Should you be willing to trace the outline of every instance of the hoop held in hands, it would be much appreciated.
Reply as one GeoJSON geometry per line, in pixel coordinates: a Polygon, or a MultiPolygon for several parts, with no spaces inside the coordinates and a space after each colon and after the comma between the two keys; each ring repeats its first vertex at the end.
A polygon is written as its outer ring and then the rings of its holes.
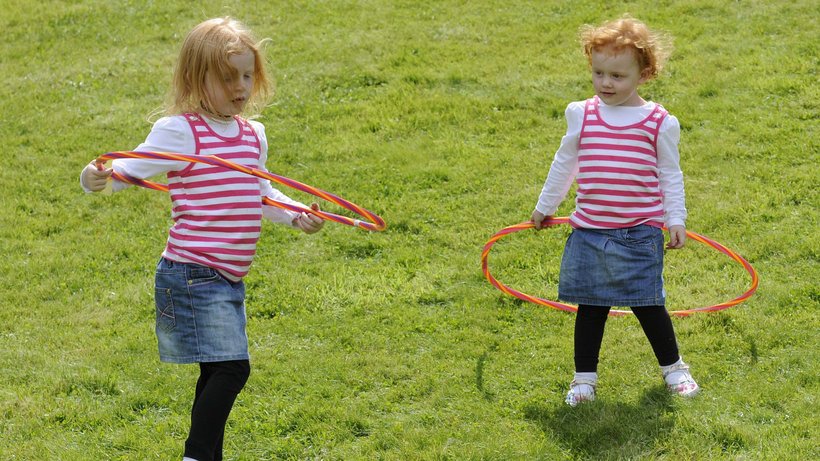
{"type": "MultiPolygon", "coordinates": [[[[268,205],[296,212],[302,212],[315,215],[325,219],[371,231],[383,231],[386,227],[385,221],[379,216],[374,213],[336,195],[280,175],[242,165],[214,156],[203,156],[175,153],[161,152],[114,151],[105,154],[95,159],[98,166],[108,160],[128,158],[137,158],[182,161],[192,163],[200,163],[223,167],[268,180],[296,189],[323,199],[355,213],[368,221],[363,221],[324,211],[316,210],[273,200],[267,197],[263,197],[262,202],[268,205]]],[[[160,191],[168,191],[167,185],[123,175],[115,172],[112,177],[120,181],[160,191]]]]}
{"type": "MultiPolygon", "coordinates": [[[[570,305],[529,295],[509,287],[498,281],[490,272],[488,265],[488,258],[491,249],[496,242],[505,236],[526,229],[531,229],[535,227],[533,221],[529,221],[506,227],[493,235],[484,246],[481,259],[483,272],[488,281],[495,287],[506,294],[529,302],[569,312],[577,312],[577,307],[570,305]]],[[[741,295],[729,301],[715,305],[686,310],[670,311],[670,315],[683,317],[700,312],[713,312],[723,310],[736,305],[746,300],[754,294],[759,284],[759,278],[757,272],[746,260],[736,253],[717,242],[697,233],[686,231],[688,237],[720,251],[742,265],[751,277],[751,284],[749,289],[741,295]]],[[[548,227],[569,223],[569,217],[558,217],[545,220],[543,225],[548,227]]],[[[610,315],[616,316],[632,314],[630,310],[610,310],[610,315]]]]}

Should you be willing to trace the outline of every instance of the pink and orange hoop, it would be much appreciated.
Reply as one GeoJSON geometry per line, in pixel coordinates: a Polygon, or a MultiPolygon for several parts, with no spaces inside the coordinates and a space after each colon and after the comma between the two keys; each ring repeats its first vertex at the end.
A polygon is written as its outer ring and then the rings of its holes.
{"type": "MultiPolygon", "coordinates": [[[[504,293],[522,300],[548,307],[569,312],[576,312],[578,307],[529,295],[509,287],[498,281],[490,272],[488,265],[488,259],[490,251],[494,244],[503,237],[512,233],[527,229],[531,229],[535,226],[531,220],[514,225],[506,227],[493,235],[484,246],[481,260],[483,274],[491,284],[504,293]]],[[[723,310],[735,306],[751,297],[757,289],[759,281],[758,274],[748,261],[736,253],[717,242],[697,233],[686,231],[688,237],[715,249],[741,264],[751,277],[751,284],[749,289],[741,295],[731,300],[715,305],[686,310],[670,311],[670,315],[683,317],[700,312],[713,312],[723,310]]],[[[551,218],[544,222],[544,226],[554,226],[569,223],[569,217],[551,218]]],[[[631,311],[612,309],[609,314],[615,316],[632,314],[631,311]]]]}
{"type": "MultiPolygon", "coordinates": [[[[262,201],[268,205],[296,212],[310,213],[325,219],[371,231],[383,231],[386,227],[385,221],[379,216],[374,213],[336,195],[286,177],[257,169],[244,166],[213,156],[202,156],[164,152],[115,151],[104,154],[95,160],[99,168],[108,160],[128,158],[161,159],[207,164],[224,167],[250,175],[269,180],[315,196],[337,205],[358,215],[367,220],[367,222],[332,213],[280,202],[264,197],[262,201]]],[[[131,177],[114,172],[111,177],[120,181],[164,192],[168,191],[168,185],[131,177]]]]}

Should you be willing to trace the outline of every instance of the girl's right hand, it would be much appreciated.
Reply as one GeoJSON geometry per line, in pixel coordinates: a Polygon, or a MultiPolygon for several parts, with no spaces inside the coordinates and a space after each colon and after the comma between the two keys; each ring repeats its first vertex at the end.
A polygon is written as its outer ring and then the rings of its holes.
{"type": "Polygon", "coordinates": [[[549,217],[549,216],[543,214],[536,210],[534,210],[532,214],[531,219],[533,222],[536,230],[541,230],[543,227],[543,221],[549,217]]]}
{"type": "Polygon", "coordinates": [[[83,187],[89,191],[96,192],[102,191],[106,186],[108,179],[113,172],[113,169],[98,169],[96,162],[92,160],[82,171],[80,180],[83,187]]]}

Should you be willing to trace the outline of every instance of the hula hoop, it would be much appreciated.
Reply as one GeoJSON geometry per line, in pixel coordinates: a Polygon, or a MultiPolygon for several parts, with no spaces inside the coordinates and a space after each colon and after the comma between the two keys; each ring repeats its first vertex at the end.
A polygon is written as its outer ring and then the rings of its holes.
{"type": "MultiPolygon", "coordinates": [[[[326,200],[365,218],[367,222],[332,213],[281,202],[263,196],[262,200],[264,204],[291,211],[309,213],[331,221],[371,231],[383,231],[386,227],[385,221],[379,216],[374,213],[336,195],[286,177],[257,169],[248,167],[214,156],[202,156],[165,152],[150,152],[116,151],[104,154],[96,159],[98,167],[107,160],[131,158],[157,159],[181,161],[192,163],[200,163],[223,167],[268,180],[290,187],[326,200]]],[[[168,191],[168,185],[136,178],[114,172],[111,177],[120,181],[164,192],[168,191]]]]}
{"type": "MultiPolygon", "coordinates": [[[[488,257],[491,249],[495,243],[503,237],[512,233],[535,227],[533,221],[529,221],[506,227],[494,234],[484,246],[481,260],[483,274],[491,284],[499,290],[508,295],[513,296],[522,300],[568,312],[577,312],[577,307],[529,295],[509,287],[500,282],[490,273],[488,265],[488,257]]],[[[713,248],[725,254],[743,266],[751,277],[751,284],[749,289],[741,295],[731,300],[715,305],[686,310],[670,311],[670,315],[683,317],[700,312],[713,312],[723,310],[736,305],[746,300],[754,294],[758,287],[759,279],[757,272],[744,258],[721,244],[702,235],[687,230],[686,235],[690,238],[713,248]]],[[[569,217],[557,217],[546,220],[543,224],[548,227],[569,223],[569,217]]],[[[610,315],[615,316],[630,315],[631,311],[612,309],[610,315]]]]}

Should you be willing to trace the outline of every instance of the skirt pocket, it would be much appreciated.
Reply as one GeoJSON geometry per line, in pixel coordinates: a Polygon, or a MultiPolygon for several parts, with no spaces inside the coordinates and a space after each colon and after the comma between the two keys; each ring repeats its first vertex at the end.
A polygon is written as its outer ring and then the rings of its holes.
{"type": "Polygon", "coordinates": [[[164,288],[156,287],[155,292],[156,318],[156,326],[166,331],[172,331],[176,325],[176,321],[174,313],[174,306],[171,288],[164,288]]]}

